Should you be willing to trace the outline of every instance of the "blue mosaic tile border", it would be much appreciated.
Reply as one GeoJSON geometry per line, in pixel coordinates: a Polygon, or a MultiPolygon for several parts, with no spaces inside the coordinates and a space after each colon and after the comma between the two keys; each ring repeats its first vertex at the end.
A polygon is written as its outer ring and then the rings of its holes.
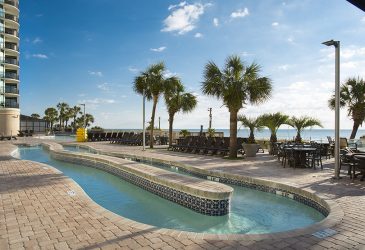
{"type": "Polygon", "coordinates": [[[182,192],[172,188],[159,184],[153,182],[146,179],[130,173],[119,168],[110,165],[106,163],[98,162],[82,158],[76,158],[68,156],[63,154],[59,156],[56,152],[51,155],[56,159],[64,161],[68,161],[73,163],[77,163],[100,169],[106,171],[123,179],[129,182],[161,197],[181,205],[202,214],[212,216],[222,216],[228,214],[230,209],[230,199],[220,200],[214,200],[201,198],[187,193],[182,192]]]}
{"type": "MultiPolygon", "coordinates": [[[[192,171],[182,167],[178,167],[179,171],[181,171],[196,177],[204,179],[211,179],[211,180],[226,184],[230,184],[244,187],[256,190],[280,195],[294,200],[315,209],[321,213],[326,217],[328,216],[329,212],[327,208],[315,201],[309,198],[283,189],[270,187],[268,186],[255,184],[241,180],[236,180],[218,176],[204,174],[194,171],[192,171]]],[[[144,163],[154,166],[159,166],[163,168],[171,168],[170,164],[161,163],[154,161],[156,162],[140,159],[134,158],[127,158],[132,160],[144,163]]]]}

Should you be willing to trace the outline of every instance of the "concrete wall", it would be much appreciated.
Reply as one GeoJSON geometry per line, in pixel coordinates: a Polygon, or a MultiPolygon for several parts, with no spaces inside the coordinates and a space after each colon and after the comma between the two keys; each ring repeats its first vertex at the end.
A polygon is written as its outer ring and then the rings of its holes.
{"type": "Polygon", "coordinates": [[[12,136],[10,135],[16,136],[18,133],[20,122],[20,110],[18,109],[0,109],[0,136],[7,136],[5,137],[12,136]]]}

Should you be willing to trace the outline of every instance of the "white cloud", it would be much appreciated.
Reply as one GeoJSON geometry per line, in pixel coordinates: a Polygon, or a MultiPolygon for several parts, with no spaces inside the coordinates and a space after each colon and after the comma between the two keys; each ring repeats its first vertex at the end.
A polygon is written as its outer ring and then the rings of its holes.
{"type": "Polygon", "coordinates": [[[128,70],[131,72],[135,73],[139,71],[140,70],[132,66],[131,66],[127,68],[129,69],[128,70]]]}
{"type": "Polygon", "coordinates": [[[365,16],[360,20],[363,22],[365,22],[365,16]]]}
{"type": "Polygon", "coordinates": [[[104,83],[97,85],[97,88],[102,90],[105,91],[110,91],[110,85],[107,83],[104,83]]]}
{"type": "Polygon", "coordinates": [[[152,48],[149,50],[156,52],[161,52],[165,50],[167,48],[164,46],[157,48],[152,48]]]}
{"type": "Polygon", "coordinates": [[[101,77],[103,76],[102,72],[98,71],[89,71],[89,75],[101,77]]]}
{"type": "Polygon", "coordinates": [[[197,33],[193,36],[196,38],[202,38],[204,36],[200,33],[197,33]]]}
{"type": "Polygon", "coordinates": [[[271,24],[274,28],[275,27],[279,26],[279,23],[278,22],[274,22],[271,24]]]}
{"type": "Polygon", "coordinates": [[[166,70],[164,73],[164,77],[167,78],[174,76],[177,76],[179,74],[169,71],[170,70],[166,70]]]}
{"type": "Polygon", "coordinates": [[[113,104],[117,102],[113,99],[96,98],[92,99],[88,99],[79,101],[79,103],[84,103],[88,105],[88,104],[90,105],[94,105],[94,107],[101,104],[113,104]]]}
{"type": "Polygon", "coordinates": [[[290,67],[290,65],[286,64],[278,66],[279,71],[280,70],[287,71],[290,67]]]}
{"type": "Polygon", "coordinates": [[[42,43],[43,41],[41,38],[37,37],[34,39],[33,39],[32,43],[35,44],[42,43]]]}
{"type": "Polygon", "coordinates": [[[249,15],[249,11],[248,8],[243,8],[245,9],[240,9],[236,11],[231,13],[231,18],[242,18],[249,15]]]}
{"type": "Polygon", "coordinates": [[[187,4],[185,3],[180,6],[175,6],[171,8],[169,6],[169,10],[173,10],[171,14],[163,21],[165,27],[160,31],[165,32],[175,32],[180,35],[184,34],[191,31],[196,28],[196,25],[199,20],[200,16],[204,14],[205,8],[212,4],[206,4],[204,5],[199,3],[191,4],[187,4]]]}
{"type": "Polygon", "coordinates": [[[245,51],[240,54],[244,57],[254,56],[253,55],[255,54],[251,53],[245,51]]]}
{"type": "Polygon", "coordinates": [[[184,1],[176,5],[170,5],[168,8],[168,10],[171,10],[176,8],[177,7],[182,7],[186,5],[187,4],[186,1],[184,1]]]}
{"type": "Polygon", "coordinates": [[[33,58],[44,59],[48,59],[48,56],[44,54],[33,54],[32,56],[33,58]]]}
{"type": "Polygon", "coordinates": [[[218,18],[214,18],[213,21],[213,25],[216,27],[220,26],[219,25],[219,19],[218,18]]]}
{"type": "Polygon", "coordinates": [[[294,38],[293,37],[289,37],[288,39],[287,37],[287,41],[290,43],[294,43],[294,38]]]}

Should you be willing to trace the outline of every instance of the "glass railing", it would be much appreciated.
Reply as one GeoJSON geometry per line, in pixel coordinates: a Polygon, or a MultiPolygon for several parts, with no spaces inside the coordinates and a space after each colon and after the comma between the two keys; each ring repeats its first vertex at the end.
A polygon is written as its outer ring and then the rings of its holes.
{"type": "Polygon", "coordinates": [[[4,58],[0,60],[2,63],[10,64],[15,65],[19,65],[19,61],[17,59],[11,58],[5,58],[4,60],[4,58]]]}
{"type": "Polygon", "coordinates": [[[5,107],[8,108],[19,108],[19,103],[13,102],[5,102],[5,107]]]}
{"type": "Polygon", "coordinates": [[[16,73],[8,72],[4,72],[6,73],[0,73],[0,77],[3,78],[12,79],[19,80],[19,75],[16,73]]]}
{"type": "Polygon", "coordinates": [[[19,94],[19,89],[15,88],[5,88],[5,93],[15,94],[19,94]]]}

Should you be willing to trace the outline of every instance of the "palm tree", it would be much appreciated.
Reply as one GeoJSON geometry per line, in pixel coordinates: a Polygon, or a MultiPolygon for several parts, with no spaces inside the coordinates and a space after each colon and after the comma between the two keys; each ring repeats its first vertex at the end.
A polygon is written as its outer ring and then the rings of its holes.
{"type": "MultiPolygon", "coordinates": [[[[340,88],[340,107],[344,107],[347,106],[348,114],[353,121],[353,127],[352,132],[349,139],[354,139],[359,127],[363,122],[365,118],[365,81],[362,79],[353,77],[348,79],[340,88]]],[[[335,107],[335,98],[333,95],[329,101],[329,107],[334,110],[335,107]]]]}
{"type": "Polygon", "coordinates": [[[280,126],[284,124],[287,124],[289,117],[288,115],[283,114],[279,112],[275,113],[267,114],[262,115],[259,117],[262,122],[262,125],[266,127],[270,130],[271,135],[270,138],[270,142],[272,143],[277,142],[277,132],[280,126]]]}
{"type": "Polygon", "coordinates": [[[249,138],[248,139],[248,143],[255,143],[254,131],[256,130],[260,131],[263,127],[262,122],[260,118],[261,117],[256,118],[244,116],[245,115],[241,115],[239,116],[238,117],[238,121],[241,122],[242,126],[247,127],[249,128],[250,132],[249,138]]]}
{"type": "MultiPolygon", "coordinates": [[[[88,127],[95,121],[93,116],[90,114],[86,113],[85,118],[85,126],[88,127]]],[[[81,117],[76,118],[76,123],[78,127],[83,127],[84,123],[84,118],[83,116],[81,117]]]]}
{"type": "Polygon", "coordinates": [[[55,123],[58,119],[58,112],[55,108],[51,107],[52,108],[48,108],[45,110],[45,114],[44,119],[48,122],[50,123],[51,129],[52,131],[53,129],[54,121],[55,123]]]}
{"type": "Polygon", "coordinates": [[[31,117],[37,119],[41,118],[40,117],[40,115],[36,113],[31,114],[31,117]]]}
{"type": "Polygon", "coordinates": [[[70,118],[73,118],[73,109],[69,107],[67,107],[65,111],[65,117],[64,115],[65,125],[66,129],[68,126],[68,120],[69,122],[70,118]]]}
{"type": "Polygon", "coordinates": [[[249,103],[254,104],[258,104],[263,102],[270,98],[272,90],[271,80],[268,77],[259,77],[260,67],[258,64],[254,63],[246,67],[239,56],[231,56],[226,59],[225,67],[221,71],[214,62],[210,62],[205,66],[204,75],[204,80],[202,86],[202,92],[208,95],[217,97],[219,99],[223,100],[223,104],[228,108],[230,115],[230,147],[229,158],[237,158],[237,117],[239,110],[249,103]]]}
{"type": "Polygon", "coordinates": [[[184,93],[184,87],[178,78],[174,77],[167,80],[169,87],[165,90],[164,95],[166,105],[169,117],[169,146],[171,147],[172,143],[173,123],[175,114],[181,111],[184,113],[190,112],[196,107],[197,103],[196,97],[190,93],[184,93]]]}
{"type": "MultiPolygon", "coordinates": [[[[166,90],[166,86],[169,82],[164,75],[165,71],[165,66],[163,62],[159,63],[150,65],[147,69],[134,79],[134,85],[133,87],[135,92],[143,96],[144,95],[147,100],[153,100],[153,105],[151,117],[150,128],[150,135],[152,139],[153,137],[156,107],[160,96],[166,90]]],[[[153,148],[153,141],[151,138],[150,143],[150,148],[153,148]]]]}
{"type": "Polygon", "coordinates": [[[63,126],[64,128],[64,123],[65,119],[66,109],[70,106],[67,103],[63,102],[57,104],[57,108],[59,112],[59,118],[60,130],[63,126]]]}
{"type": "Polygon", "coordinates": [[[78,115],[78,114],[82,114],[81,111],[81,107],[76,105],[76,106],[73,107],[69,109],[71,118],[73,118],[73,122],[72,123],[73,127],[73,131],[76,131],[77,125],[76,119],[78,115]]]}
{"type": "Polygon", "coordinates": [[[301,133],[305,128],[316,126],[323,127],[320,121],[314,118],[306,116],[303,116],[299,118],[298,118],[294,116],[287,121],[287,124],[296,129],[297,133],[295,140],[297,142],[302,142],[301,133]]]}

